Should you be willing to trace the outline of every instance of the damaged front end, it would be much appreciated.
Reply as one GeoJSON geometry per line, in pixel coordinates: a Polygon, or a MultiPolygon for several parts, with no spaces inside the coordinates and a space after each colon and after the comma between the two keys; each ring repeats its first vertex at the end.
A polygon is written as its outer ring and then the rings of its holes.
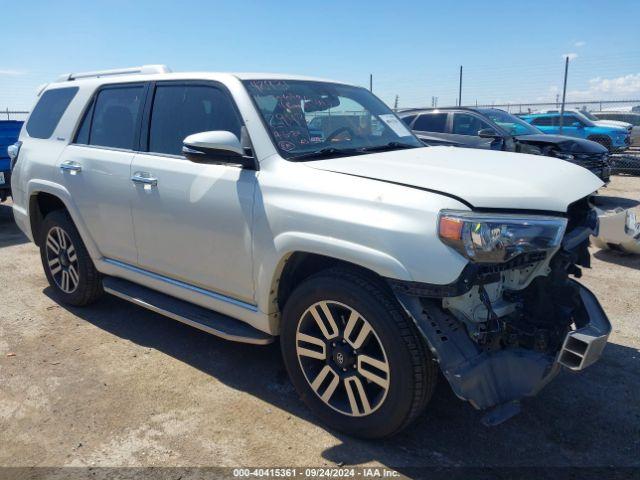
{"type": "Polygon", "coordinates": [[[455,225],[456,215],[449,216],[455,220],[440,228],[440,235],[451,239],[460,238],[460,247],[453,241],[444,241],[470,257],[470,261],[456,282],[445,286],[391,280],[390,284],[400,302],[417,324],[456,395],[479,409],[497,408],[485,418],[486,423],[497,424],[518,412],[517,402],[524,397],[534,395],[556,375],[562,366],[575,371],[583,369],[598,360],[612,328],[596,297],[590,291],[570,277],[581,277],[580,267],[589,267],[589,236],[598,232],[597,216],[586,198],[571,205],[557,238],[553,236],[558,228],[549,217],[512,217],[487,220],[461,217],[462,226],[455,225]],[[491,262],[492,257],[505,261],[491,262]]]}

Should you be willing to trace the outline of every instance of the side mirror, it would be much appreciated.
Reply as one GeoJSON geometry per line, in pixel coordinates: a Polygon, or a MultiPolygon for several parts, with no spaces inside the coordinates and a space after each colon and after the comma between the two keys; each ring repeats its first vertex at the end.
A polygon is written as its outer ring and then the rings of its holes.
{"type": "Polygon", "coordinates": [[[244,150],[238,137],[232,132],[219,130],[221,131],[210,131],[193,134],[184,139],[182,152],[188,160],[198,163],[220,163],[240,165],[244,168],[255,168],[255,160],[244,155],[244,150]]]}
{"type": "Polygon", "coordinates": [[[571,125],[573,127],[582,128],[585,127],[581,124],[583,123],[577,122],[573,122],[571,125]]]}
{"type": "Polygon", "coordinates": [[[501,138],[501,135],[493,129],[491,128],[486,128],[478,131],[477,135],[482,138],[501,138]]]}

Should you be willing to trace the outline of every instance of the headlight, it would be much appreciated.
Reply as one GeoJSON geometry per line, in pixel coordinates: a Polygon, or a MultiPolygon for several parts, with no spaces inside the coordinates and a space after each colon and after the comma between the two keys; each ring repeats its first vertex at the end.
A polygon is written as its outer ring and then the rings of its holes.
{"type": "Polygon", "coordinates": [[[481,213],[461,211],[444,210],[440,212],[438,230],[440,239],[446,244],[452,247],[464,256],[475,262],[482,263],[503,263],[522,253],[552,250],[559,246],[567,225],[567,220],[560,217],[525,215],[481,213]]]}
{"type": "Polygon", "coordinates": [[[571,154],[563,152],[556,152],[555,155],[558,158],[566,160],[573,160],[575,157],[571,154]]]}

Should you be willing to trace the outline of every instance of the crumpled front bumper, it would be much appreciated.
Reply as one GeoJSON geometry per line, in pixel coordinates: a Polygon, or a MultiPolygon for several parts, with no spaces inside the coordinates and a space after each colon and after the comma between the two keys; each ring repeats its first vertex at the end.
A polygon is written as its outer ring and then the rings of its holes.
{"type": "Polygon", "coordinates": [[[589,317],[589,324],[568,333],[560,350],[557,361],[562,365],[573,371],[579,371],[594,363],[599,359],[608,339],[611,329],[611,325],[603,309],[594,294],[584,286],[574,281],[579,287],[580,297],[589,317]]]}
{"type": "Polygon", "coordinates": [[[398,300],[413,319],[426,340],[455,394],[460,398],[469,401],[476,409],[485,409],[515,401],[534,395],[557,375],[562,366],[578,371],[592,364],[600,357],[611,330],[610,322],[596,298],[585,286],[573,281],[578,286],[583,305],[588,316],[588,323],[568,333],[561,349],[556,356],[521,348],[509,348],[491,352],[483,351],[469,337],[466,330],[459,321],[443,310],[437,300],[425,299],[397,293],[398,300]]]}

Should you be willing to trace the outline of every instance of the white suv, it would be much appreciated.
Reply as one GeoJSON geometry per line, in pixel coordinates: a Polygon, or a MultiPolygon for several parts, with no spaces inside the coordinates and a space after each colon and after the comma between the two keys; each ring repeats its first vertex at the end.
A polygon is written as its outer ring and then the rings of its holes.
{"type": "Polygon", "coordinates": [[[589,197],[603,182],[583,168],[551,158],[499,152],[423,146],[386,105],[364,88],[318,79],[265,74],[171,73],[160,65],[130,69],[67,75],[44,88],[12,151],[14,207],[17,224],[39,246],[46,277],[64,303],[86,306],[106,292],[229,340],[265,345],[279,336],[283,355],[292,383],[311,410],[331,427],[364,437],[384,437],[398,432],[420,413],[431,397],[440,369],[457,396],[487,410],[486,423],[498,423],[517,412],[519,399],[537,393],[562,367],[577,371],[598,360],[611,326],[593,294],[568,276],[580,276],[580,266],[589,267],[588,238],[598,227],[589,197]]]}

